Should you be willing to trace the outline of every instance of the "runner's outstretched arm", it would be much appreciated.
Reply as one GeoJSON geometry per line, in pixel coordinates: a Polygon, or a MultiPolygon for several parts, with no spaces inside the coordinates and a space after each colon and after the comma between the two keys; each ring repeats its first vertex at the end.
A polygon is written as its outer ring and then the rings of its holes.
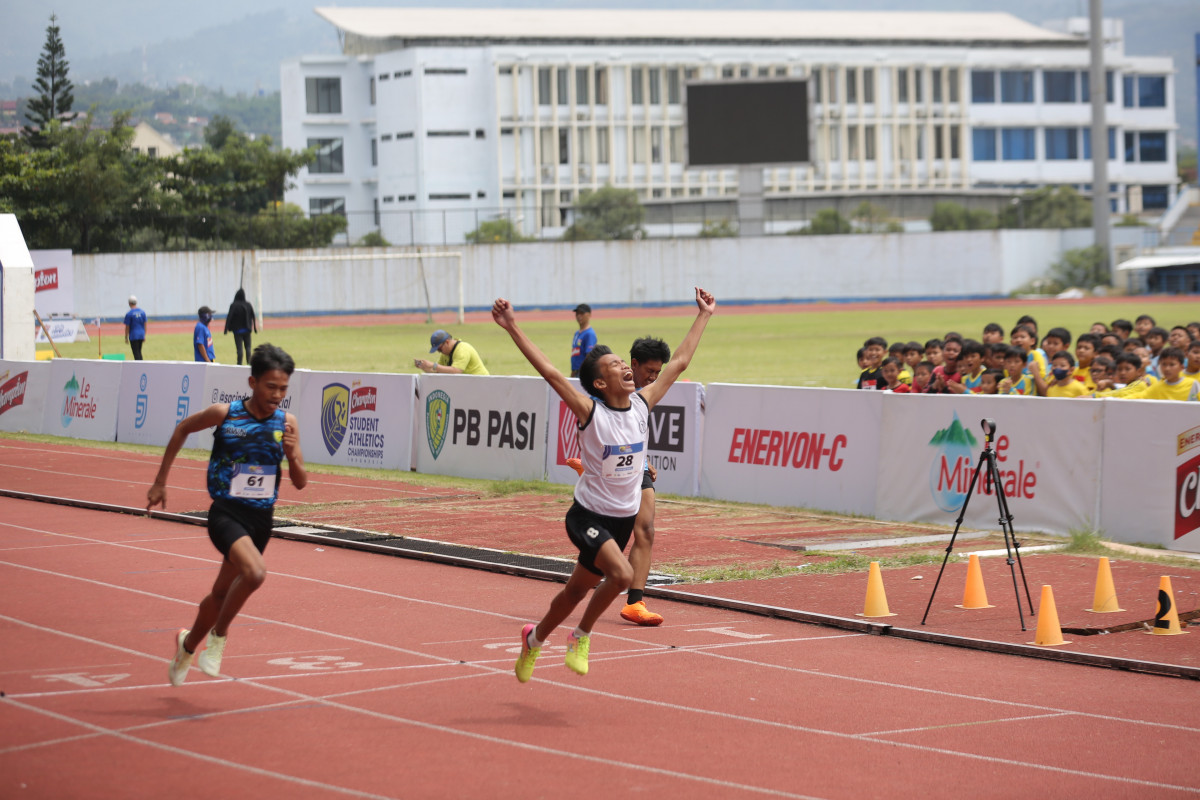
{"type": "Polygon", "coordinates": [[[495,301],[492,310],[493,320],[508,332],[518,348],[536,370],[551,386],[581,422],[586,420],[592,410],[593,400],[579,391],[575,387],[553,364],[550,360],[524,333],[517,324],[511,303],[502,297],[495,301]]]}
{"type": "Polygon", "coordinates": [[[662,398],[677,379],[687,368],[697,348],[709,319],[716,310],[716,301],[713,295],[700,287],[695,287],[698,314],[687,334],[668,362],[663,368],[657,380],[641,390],[640,394],[650,408],[654,407],[662,398]]]}

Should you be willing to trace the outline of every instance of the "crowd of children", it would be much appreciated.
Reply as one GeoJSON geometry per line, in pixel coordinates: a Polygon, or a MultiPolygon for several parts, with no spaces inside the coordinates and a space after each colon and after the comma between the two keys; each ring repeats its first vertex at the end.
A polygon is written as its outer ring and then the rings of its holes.
{"type": "Polygon", "coordinates": [[[857,354],[861,373],[855,387],[904,393],[997,394],[1056,397],[1112,397],[1134,399],[1200,400],[1200,321],[1165,329],[1150,315],[1142,314],[1132,323],[1124,319],[1092,323],[1090,330],[1073,339],[1070,331],[1060,327],[1052,328],[1040,337],[1036,319],[1023,315],[1007,335],[999,323],[990,323],[983,328],[981,340],[966,338],[954,331],[922,343],[914,341],[889,343],[882,337],[870,337],[857,354]]]}

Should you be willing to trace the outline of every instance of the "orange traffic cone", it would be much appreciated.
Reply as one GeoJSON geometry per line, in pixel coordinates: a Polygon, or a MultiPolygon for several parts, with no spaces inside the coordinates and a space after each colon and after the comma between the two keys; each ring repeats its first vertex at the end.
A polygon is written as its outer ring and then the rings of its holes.
{"type": "Polygon", "coordinates": [[[868,584],[864,612],[857,616],[872,617],[879,617],[896,616],[889,609],[886,598],[880,570],[878,562],[871,562],[869,570],[868,584]]]}
{"type": "Polygon", "coordinates": [[[1038,611],[1035,641],[1028,643],[1041,646],[1056,646],[1070,643],[1063,639],[1052,591],[1051,585],[1043,585],[1041,598],[1038,611]]]}
{"type": "Polygon", "coordinates": [[[977,554],[970,554],[969,559],[967,578],[962,604],[956,606],[965,609],[978,609],[995,607],[989,604],[987,598],[977,554]]]}
{"type": "Polygon", "coordinates": [[[1161,576],[1158,594],[1158,601],[1153,628],[1146,633],[1158,635],[1175,635],[1189,633],[1181,629],[1176,607],[1174,601],[1174,596],[1169,576],[1161,576]]]}
{"type": "Polygon", "coordinates": [[[1124,611],[1119,605],[1117,600],[1108,557],[1100,557],[1093,603],[1093,607],[1084,611],[1099,613],[1108,613],[1124,611]]]}

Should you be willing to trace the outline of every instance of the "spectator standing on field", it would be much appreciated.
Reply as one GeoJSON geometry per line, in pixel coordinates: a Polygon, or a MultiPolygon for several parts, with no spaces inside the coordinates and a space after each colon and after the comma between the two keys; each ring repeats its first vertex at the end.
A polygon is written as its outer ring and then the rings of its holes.
{"type": "Polygon", "coordinates": [[[573,336],[570,361],[571,369],[571,377],[578,377],[580,368],[585,357],[597,345],[597,338],[595,330],[589,325],[592,311],[589,304],[581,303],[575,307],[574,312],[579,329],[573,336]]]}
{"type": "Polygon", "coordinates": [[[243,363],[243,348],[245,353],[246,363],[249,363],[252,348],[251,343],[251,333],[257,333],[256,317],[253,305],[246,300],[244,288],[239,288],[235,294],[235,298],[228,310],[224,326],[224,334],[234,333],[238,366],[243,363]]]}
{"type": "Polygon", "coordinates": [[[211,333],[208,327],[213,318],[213,310],[205,305],[198,309],[198,321],[194,329],[193,342],[194,360],[198,362],[215,362],[215,353],[211,333]]]}
{"type": "Polygon", "coordinates": [[[142,349],[146,334],[147,317],[144,311],[138,307],[138,301],[135,295],[130,295],[128,301],[130,309],[125,316],[124,320],[125,328],[125,342],[130,345],[135,360],[143,360],[142,349]]]}

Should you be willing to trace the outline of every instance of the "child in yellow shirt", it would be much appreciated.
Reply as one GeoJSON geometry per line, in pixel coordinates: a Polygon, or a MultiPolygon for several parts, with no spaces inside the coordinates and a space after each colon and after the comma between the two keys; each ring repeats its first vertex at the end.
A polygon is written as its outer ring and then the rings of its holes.
{"type": "Polygon", "coordinates": [[[1055,354],[1050,363],[1051,373],[1053,380],[1047,384],[1046,397],[1063,397],[1068,398],[1085,396],[1088,392],[1083,383],[1075,379],[1073,372],[1075,367],[1075,358],[1067,351],[1063,350],[1055,354]]]}

